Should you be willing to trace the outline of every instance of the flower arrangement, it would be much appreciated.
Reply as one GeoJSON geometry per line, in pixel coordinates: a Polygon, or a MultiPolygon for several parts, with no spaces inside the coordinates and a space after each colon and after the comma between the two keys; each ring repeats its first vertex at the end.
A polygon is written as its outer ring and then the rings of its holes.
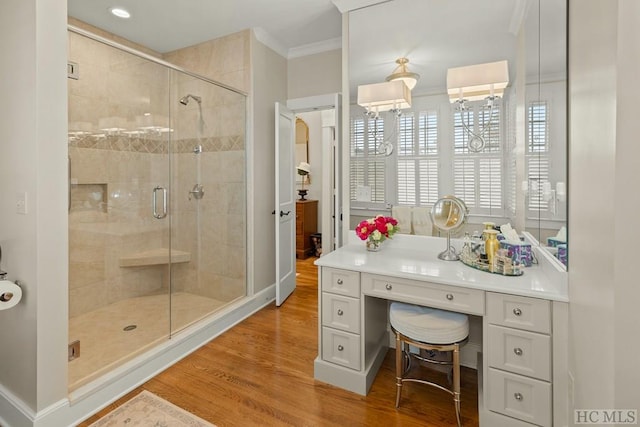
{"type": "Polygon", "coordinates": [[[382,215],[377,216],[360,222],[355,229],[356,233],[361,240],[366,240],[377,246],[383,241],[388,238],[391,238],[399,229],[397,220],[392,217],[386,217],[382,215]]]}

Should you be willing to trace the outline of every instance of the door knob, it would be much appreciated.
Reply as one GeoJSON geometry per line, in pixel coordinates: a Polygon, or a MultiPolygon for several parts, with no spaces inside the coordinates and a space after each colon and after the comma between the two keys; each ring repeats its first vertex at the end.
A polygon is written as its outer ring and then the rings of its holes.
{"type": "Polygon", "coordinates": [[[284,212],[281,210],[279,214],[280,217],[287,216],[292,212],[290,211],[284,212]]]}

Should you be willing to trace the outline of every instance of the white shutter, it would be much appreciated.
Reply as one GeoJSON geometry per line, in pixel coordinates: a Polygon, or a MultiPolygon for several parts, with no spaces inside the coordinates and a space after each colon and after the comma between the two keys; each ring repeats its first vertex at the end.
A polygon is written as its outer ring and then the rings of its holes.
{"type": "Polygon", "coordinates": [[[418,138],[419,148],[417,154],[422,156],[429,155],[433,156],[438,155],[438,117],[436,111],[429,111],[427,112],[421,112],[419,116],[419,125],[418,123],[419,134],[418,138]]]}
{"type": "Polygon", "coordinates": [[[475,162],[473,158],[456,158],[453,163],[454,175],[454,195],[464,201],[468,208],[473,208],[477,206],[476,199],[476,190],[475,186],[476,180],[475,162]]]}
{"type": "Polygon", "coordinates": [[[399,120],[397,160],[397,204],[416,206],[421,205],[432,205],[438,198],[438,117],[436,111],[424,111],[419,113],[417,122],[413,113],[403,114],[399,120]]]}
{"type": "Polygon", "coordinates": [[[364,136],[364,119],[352,119],[351,124],[351,136],[350,145],[351,149],[350,152],[352,157],[359,157],[365,155],[364,136]]]}
{"type": "Polygon", "coordinates": [[[550,174],[550,169],[548,127],[548,107],[546,101],[535,101],[530,103],[529,102],[527,120],[527,139],[528,143],[527,150],[527,156],[528,200],[528,209],[530,214],[539,216],[541,212],[549,211],[549,202],[544,199],[543,194],[543,189],[545,184],[549,185],[550,174]]]}
{"type": "Polygon", "coordinates": [[[415,153],[415,147],[414,117],[412,113],[404,114],[399,118],[398,140],[397,149],[398,156],[413,156],[415,153]]]}
{"type": "Polygon", "coordinates": [[[454,156],[453,165],[454,194],[466,203],[472,214],[489,215],[503,215],[504,197],[503,190],[502,137],[501,139],[502,113],[500,100],[494,102],[493,108],[487,107],[484,101],[467,103],[467,109],[461,112],[456,109],[453,113],[453,152],[454,156]],[[468,143],[471,138],[470,131],[475,135],[484,139],[484,148],[480,153],[469,150],[468,143]]]}
{"type": "Polygon", "coordinates": [[[529,184],[528,201],[530,211],[534,212],[547,211],[549,208],[549,203],[544,199],[542,194],[544,185],[549,182],[549,169],[550,165],[548,156],[542,154],[537,156],[528,158],[527,164],[529,184]]]}
{"type": "Polygon", "coordinates": [[[363,159],[354,159],[352,158],[350,162],[350,200],[356,200],[357,190],[359,186],[365,186],[365,171],[364,169],[365,163],[363,159]]]}
{"type": "Polygon", "coordinates": [[[490,210],[501,209],[502,205],[502,171],[500,158],[479,158],[478,172],[479,178],[479,207],[490,210]]]}
{"type": "Polygon", "coordinates": [[[546,152],[549,150],[548,131],[548,112],[547,103],[544,101],[536,101],[530,103],[528,109],[528,127],[528,153],[532,154],[535,153],[546,152]]]}
{"type": "Polygon", "coordinates": [[[385,163],[384,158],[379,158],[377,159],[369,159],[367,163],[367,184],[371,189],[371,202],[378,203],[385,203],[385,163]]]}
{"type": "Polygon", "coordinates": [[[419,164],[419,170],[418,168],[419,178],[420,194],[419,205],[432,205],[437,201],[439,196],[438,185],[438,159],[430,158],[428,159],[422,159],[418,160],[419,164]]]}
{"type": "Polygon", "coordinates": [[[376,154],[376,150],[379,145],[384,139],[384,124],[382,118],[367,118],[360,117],[351,119],[350,160],[350,199],[357,202],[357,196],[358,188],[362,186],[366,186],[370,187],[371,193],[371,203],[381,203],[385,203],[385,158],[376,154]]]}
{"type": "Polygon", "coordinates": [[[401,205],[405,205],[416,206],[416,175],[415,160],[411,159],[401,159],[399,158],[397,162],[398,191],[397,198],[397,203],[401,205]]]}

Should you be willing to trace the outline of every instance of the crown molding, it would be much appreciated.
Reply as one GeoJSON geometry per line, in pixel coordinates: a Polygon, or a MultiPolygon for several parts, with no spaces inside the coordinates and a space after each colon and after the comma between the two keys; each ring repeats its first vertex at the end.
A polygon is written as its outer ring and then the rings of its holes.
{"type": "Polygon", "coordinates": [[[394,0],[332,0],[333,3],[340,12],[344,13],[359,9],[365,8],[376,4],[388,2],[394,0]]]}
{"type": "Polygon", "coordinates": [[[336,38],[330,39],[290,48],[288,52],[288,59],[306,56],[329,51],[333,50],[337,50],[342,48],[342,40],[341,36],[336,38]]]}
{"type": "Polygon", "coordinates": [[[287,59],[288,53],[288,49],[284,46],[261,27],[254,27],[253,30],[255,36],[258,41],[275,51],[277,53],[287,59]]]}

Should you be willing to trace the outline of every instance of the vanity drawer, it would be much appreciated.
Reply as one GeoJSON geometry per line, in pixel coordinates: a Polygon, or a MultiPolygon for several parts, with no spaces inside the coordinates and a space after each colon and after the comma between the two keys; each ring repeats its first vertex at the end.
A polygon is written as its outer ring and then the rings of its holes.
{"type": "Polygon", "coordinates": [[[332,329],[333,328],[322,327],[322,359],[326,361],[347,367],[356,370],[360,370],[360,336],[355,334],[332,329]]]}
{"type": "Polygon", "coordinates": [[[484,315],[484,291],[453,286],[443,285],[426,282],[368,274],[363,274],[361,284],[363,293],[391,300],[395,300],[458,312],[480,315],[484,315]]]}
{"type": "Polygon", "coordinates": [[[322,290],[324,291],[356,298],[360,298],[360,273],[353,271],[322,267],[322,290]]]}
{"type": "Polygon", "coordinates": [[[329,293],[323,292],[322,297],[322,325],[354,333],[360,333],[360,299],[342,296],[329,293]]]}
{"type": "Polygon", "coordinates": [[[490,410],[540,426],[545,427],[552,425],[552,411],[551,384],[549,383],[489,368],[488,379],[488,389],[485,393],[490,410]]]}
{"type": "Polygon", "coordinates": [[[488,325],[488,358],[489,366],[511,372],[551,382],[551,336],[492,325],[488,325]]]}
{"type": "Polygon", "coordinates": [[[551,333],[551,308],[550,301],[540,299],[503,294],[493,293],[487,293],[487,317],[489,323],[536,332],[547,333],[551,333]]]}

